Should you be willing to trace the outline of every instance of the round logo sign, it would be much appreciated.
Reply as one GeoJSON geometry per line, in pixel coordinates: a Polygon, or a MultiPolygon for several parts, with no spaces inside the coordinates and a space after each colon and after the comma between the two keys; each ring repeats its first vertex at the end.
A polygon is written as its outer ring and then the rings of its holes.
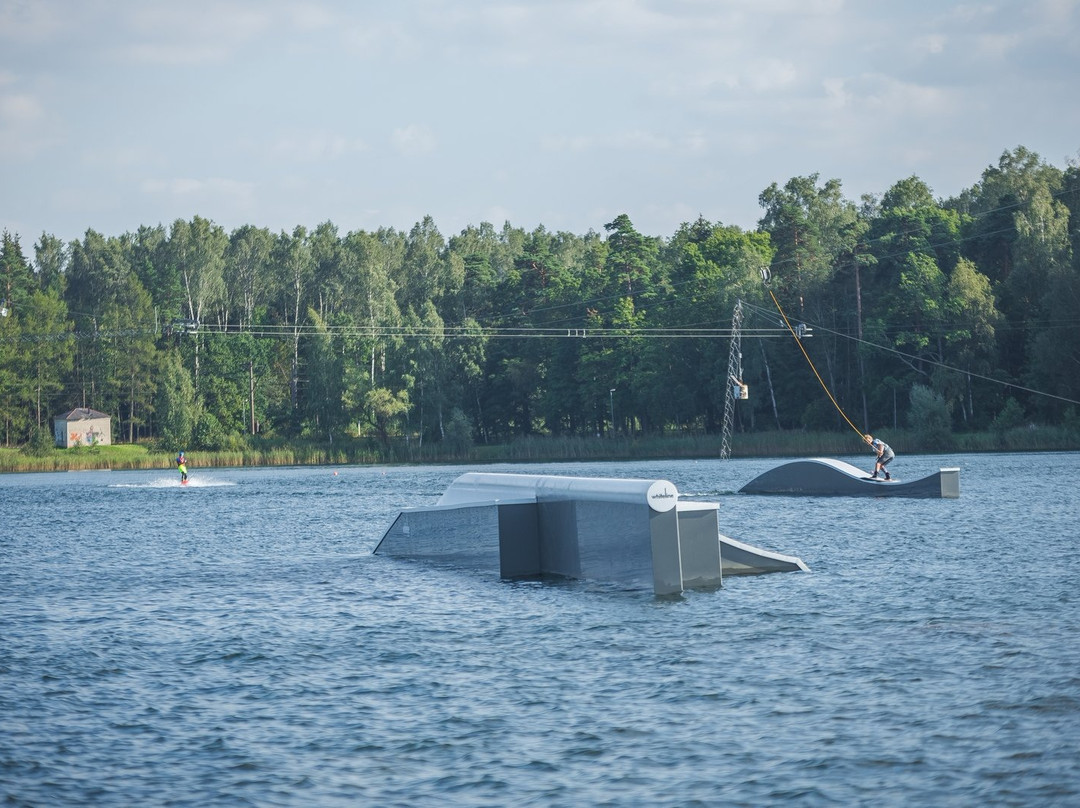
{"type": "Polygon", "coordinates": [[[648,490],[646,495],[648,503],[651,509],[658,512],[665,512],[675,508],[678,496],[677,490],[671,482],[664,480],[658,480],[651,485],[648,490]]]}

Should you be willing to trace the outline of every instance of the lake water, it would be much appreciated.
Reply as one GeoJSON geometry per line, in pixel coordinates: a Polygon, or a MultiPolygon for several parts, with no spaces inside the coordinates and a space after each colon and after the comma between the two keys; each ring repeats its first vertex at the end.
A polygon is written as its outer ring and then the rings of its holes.
{"type": "MultiPolygon", "coordinates": [[[[897,457],[893,473],[909,480],[951,465],[962,468],[958,500],[750,497],[733,492],[782,459],[491,466],[485,470],[669,479],[680,491],[719,501],[722,533],[804,559],[811,572],[728,578],[722,588],[670,599],[594,582],[503,582],[493,570],[463,569],[371,555],[399,508],[432,504],[463,467],[365,467],[191,470],[192,483],[181,489],[173,471],[0,475],[0,803],[17,806],[692,805],[1080,805],[1080,453],[897,457]]],[[[872,469],[869,454],[841,459],[872,469]]]]}

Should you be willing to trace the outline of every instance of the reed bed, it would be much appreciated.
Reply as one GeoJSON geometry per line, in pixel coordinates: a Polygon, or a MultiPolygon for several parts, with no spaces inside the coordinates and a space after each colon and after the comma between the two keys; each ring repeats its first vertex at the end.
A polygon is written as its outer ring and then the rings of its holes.
{"type": "MultiPolygon", "coordinates": [[[[673,435],[634,437],[527,436],[501,445],[476,445],[452,451],[444,444],[400,440],[387,446],[359,439],[327,445],[303,443],[262,446],[220,451],[193,450],[186,453],[192,470],[200,468],[338,465],[593,461],[720,457],[721,436],[700,434],[677,434],[673,435]]],[[[1027,426],[1009,430],[952,434],[937,440],[910,430],[891,430],[884,438],[901,454],[928,454],[1080,450],[1080,428],[1027,426]]],[[[147,445],[121,444],[29,453],[19,449],[0,447],[0,472],[39,472],[93,470],[173,469],[173,454],[147,445]]],[[[736,433],[731,442],[731,457],[804,457],[850,455],[867,451],[853,432],[776,432],[736,433]]]]}

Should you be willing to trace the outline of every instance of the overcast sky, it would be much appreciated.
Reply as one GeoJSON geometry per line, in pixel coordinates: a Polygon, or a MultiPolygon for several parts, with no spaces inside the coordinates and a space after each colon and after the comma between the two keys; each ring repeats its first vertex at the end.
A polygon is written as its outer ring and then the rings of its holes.
{"type": "Polygon", "coordinates": [[[917,174],[942,198],[974,185],[1003,152],[1021,144],[1062,169],[1080,153],[1080,0],[901,0],[392,0],[172,0],[0,0],[0,228],[19,234],[26,255],[43,231],[71,241],[92,228],[109,236],[200,214],[230,230],[247,223],[285,231],[330,220],[344,232],[389,226],[405,230],[429,214],[445,237],[484,221],[585,234],[625,212],[643,233],[670,237],[681,223],[699,217],[753,229],[761,215],[757,197],[769,184],[811,174],[840,179],[849,200],[883,192],[898,180],[917,174]]]}

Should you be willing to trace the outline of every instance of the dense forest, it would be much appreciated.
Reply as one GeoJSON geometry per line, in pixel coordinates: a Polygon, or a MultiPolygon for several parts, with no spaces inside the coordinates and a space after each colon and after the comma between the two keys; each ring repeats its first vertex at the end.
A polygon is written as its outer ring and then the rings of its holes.
{"type": "Polygon", "coordinates": [[[839,181],[811,175],[768,187],[758,197],[763,214],[754,232],[701,219],[684,224],[669,239],[643,235],[625,214],[584,235],[481,223],[446,239],[428,217],[406,232],[389,228],[341,233],[333,223],[276,233],[248,224],[230,232],[200,216],[110,237],[92,230],[69,244],[43,232],[28,257],[18,234],[4,232],[0,268],[0,441],[7,446],[52,443],[52,416],[83,405],[112,414],[114,442],[152,442],[165,447],[233,449],[269,439],[335,442],[360,438],[386,448],[401,441],[457,446],[506,442],[523,435],[608,436],[718,433],[723,420],[733,313],[738,302],[742,316],[742,373],[751,395],[735,407],[736,430],[848,429],[823,387],[861,429],[915,426],[947,433],[1029,423],[1076,423],[1080,384],[1080,165],[1058,169],[1022,147],[1003,154],[970,189],[951,199],[938,199],[919,177],[903,178],[879,197],[846,200],[839,181]],[[773,298],[799,326],[809,362],[784,326],[773,298]]]}

